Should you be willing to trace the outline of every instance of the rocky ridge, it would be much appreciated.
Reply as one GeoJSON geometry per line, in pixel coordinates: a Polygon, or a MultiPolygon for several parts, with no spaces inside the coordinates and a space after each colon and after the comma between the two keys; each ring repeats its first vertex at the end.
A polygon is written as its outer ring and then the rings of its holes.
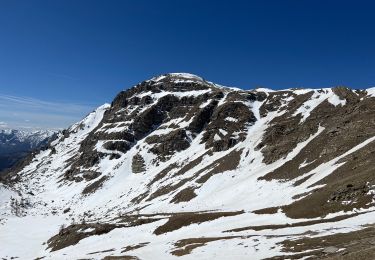
{"type": "Polygon", "coordinates": [[[0,241],[7,237],[5,246],[0,249],[0,257],[19,257],[27,260],[28,256],[56,259],[114,259],[121,256],[125,259],[175,258],[204,259],[216,257],[226,259],[235,255],[244,259],[323,257],[341,257],[373,253],[372,247],[364,244],[373,237],[375,166],[375,89],[355,90],[342,87],[319,89],[291,89],[275,91],[265,89],[245,90],[223,87],[191,74],[175,73],[152,78],[118,94],[111,104],[101,106],[81,121],[59,134],[46,150],[38,152],[24,168],[8,173],[0,189],[0,241]],[[16,240],[29,241],[22,227],[35,237],[30,245],[18,251],[16,240]],[[349,238],[365,232],[368,236],[352,246],[349,238]]]}

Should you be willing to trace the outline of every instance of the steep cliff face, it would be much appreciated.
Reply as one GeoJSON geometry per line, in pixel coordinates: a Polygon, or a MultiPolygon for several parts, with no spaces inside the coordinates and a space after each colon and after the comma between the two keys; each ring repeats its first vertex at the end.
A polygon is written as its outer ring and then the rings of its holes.
{"type": "Polygon", "coordinates": [[[126,259],[165,259],[184,258],[199,259],[222,258],[259,259],[275,257],[332,256],[344,253],[351,256],[368,251],[368,241],[374,237],[375,133],[375,95],[373,90],[353,90],[345,88],[271,90],[265,89],[245,90],[223,87],[191,74],[176,73],[155,77],[118,94],[112,103],[100,107],[80,122],[61,133],[46,150],[40,152],[23,168],[7,175],[0,189],[0,241],[5,241],[0,249],[0,256],[25,259],[40,257],[55,259],[98,259],[122,256],[126,259]],[[351,244],[352,236],[361,238],[357,244],[351,244]]]}

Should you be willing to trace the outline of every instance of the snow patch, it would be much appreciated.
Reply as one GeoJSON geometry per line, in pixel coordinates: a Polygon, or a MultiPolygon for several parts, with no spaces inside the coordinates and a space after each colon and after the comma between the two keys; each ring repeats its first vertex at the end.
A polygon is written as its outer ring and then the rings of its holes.
{"type": "Polygon", "coordinates": [[[370,88],[365,91],[367,91],[367,95],[371,97],[375,97],[375,87],[371,88],[370,88]]]}
{"type": "Polygon", "coordinates": [[[227,121],[234,122],[238,122],[238,119],[231,117],[226,117],[225,120],[227,121]]]}
{"type": "Polygon", "coordinates": [[[346,100],[342,100],[330,89],[323,89],[319,90],[314,90],[314,92],[310,99],[303,103],[296,111],[293,115],[294,116],[301,114],[302,116],[301,122],[304,122],[310,115],[313,110],[317,107],[324,101],[326,100],[335,106],[340,105],[344,106],[346,104],[346,100]]]}

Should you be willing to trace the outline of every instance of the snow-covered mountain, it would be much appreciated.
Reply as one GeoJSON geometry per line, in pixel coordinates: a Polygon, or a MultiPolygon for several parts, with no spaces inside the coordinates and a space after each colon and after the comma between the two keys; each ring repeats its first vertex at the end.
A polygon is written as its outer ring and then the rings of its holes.
{"type": "Polygon", "coordinates": [[[56,131],[48,130],[42,130],[30,131],[10,129],[0,129],[0,171],[13,165],[18,161],[26,156],[30,152],[48,143],[49,138],[53,136],[56,131]]]}
{"type": "Polygon", "coordinates": [[[5,176],[0,188],[0,257],[26,259],[264,259],[342,257],[336,259],[352,259],[374,255],[375,183],[375,89],[353,90],[341,87],[322,89],[290,89],[279,91],[266,89],[244,90],[224,87],[190,74],[176,73],[155,77],[118,94],[112,103],[101,106],[82,120],[63,132],[51,143],[49,148],[39,152],[26,166],[5,176]]]}

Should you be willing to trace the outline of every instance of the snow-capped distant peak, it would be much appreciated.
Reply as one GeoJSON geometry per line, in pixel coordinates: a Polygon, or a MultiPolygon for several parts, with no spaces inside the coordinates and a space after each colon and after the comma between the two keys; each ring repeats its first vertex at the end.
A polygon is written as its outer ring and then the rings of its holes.
{"type": "Polygon", "coordinates": [[[1,130],[0,131],[0,144],[4,145],[8,145],[10,144],[15,145],[19,143],[23,143],[23,144],[27,143],[31,148],[35,148],[36,147],[43,141],[57,132],[56,130],[33,130],[27,131],[29,130],[11,129],[3,129],[1,130]]]}

